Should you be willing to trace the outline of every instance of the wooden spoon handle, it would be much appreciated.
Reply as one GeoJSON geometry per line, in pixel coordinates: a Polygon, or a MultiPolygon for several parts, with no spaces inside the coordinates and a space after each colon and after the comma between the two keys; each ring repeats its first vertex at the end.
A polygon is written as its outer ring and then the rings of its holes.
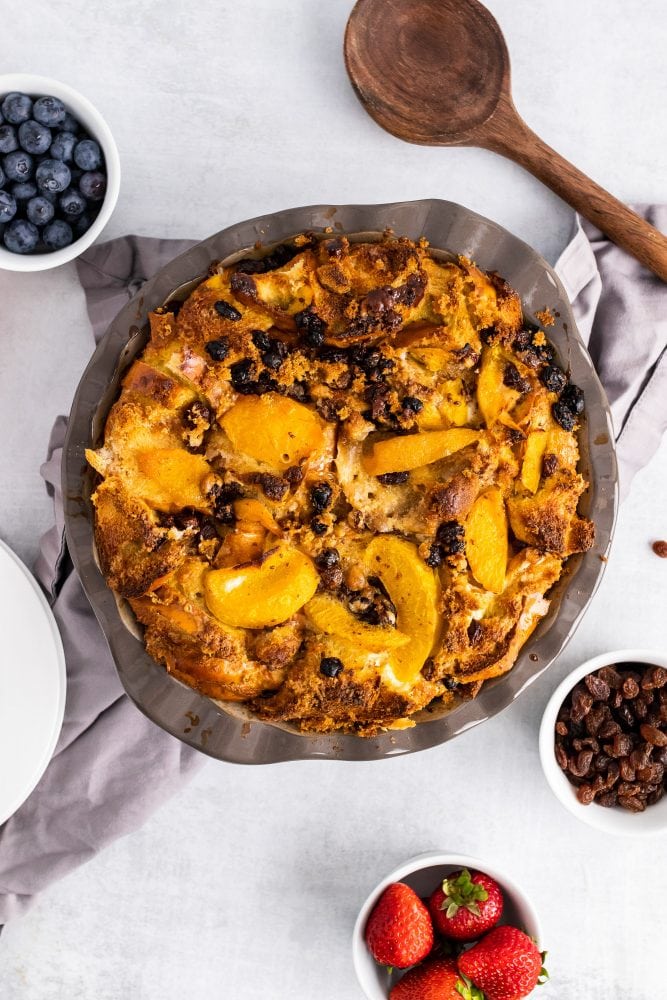
{"type": "Polygon", "coordinates": [[[483,145],[519,163],[606,234],[611,240],[631,254],[667,283],[667,237],[661,233],[550,147],[526,125],[514,108],[505,107],[505,113],[498,116],[484,138],[483,145]]]}

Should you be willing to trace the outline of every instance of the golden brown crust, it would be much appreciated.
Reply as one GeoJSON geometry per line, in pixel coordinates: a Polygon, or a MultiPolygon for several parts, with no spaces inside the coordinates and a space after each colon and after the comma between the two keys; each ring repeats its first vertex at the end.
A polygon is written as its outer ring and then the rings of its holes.
{"type": "Polygon", "coordinates": [[[127,373],[106,424],[104,446],[86,457],[102,478],[94,496],[96,541],[101,567],[111,587],[126,598],[144,628],[147,651],[176,677],[215,699],[245,701],[261,720],[293,723],[305,731],[371,733],[408,724],[418,710],[476,694],[484,680],[506,672],[549,605],[545,596],[562,573],[564,559],[593,545],[594,526],[576,510],[587,484],[579,473],[575,415],[555,418],[564,376],[550,371],[555,359],[543,331],[524,326],[519,297],[497,273],[485,274],[469,260],[438,261],[426,246],[387,235],[380,243],[352,244],[344,237],[302,237],[264,258],[213,269],[182,305],[151,313],[149,343],[127,373]]]}

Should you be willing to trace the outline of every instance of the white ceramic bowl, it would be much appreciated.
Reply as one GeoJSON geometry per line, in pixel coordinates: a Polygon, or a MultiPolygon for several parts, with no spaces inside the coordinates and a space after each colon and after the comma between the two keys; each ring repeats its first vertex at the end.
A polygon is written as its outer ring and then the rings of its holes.
{"type": "Polygon", "coordinates": [[[387,1000],[390,989],[403,973],[395,972],[390,976],[384,967],[376,963],[366,946],[364,936],[367,920],[384,889],[392,882],[404,882],[414,889],[420,897],[428,897],[447,875],[464,867],[485,872],[498,882],[503,892],[504,908],[501,924],[509,924],[519,927],[536,940],[538,947],[542,947],[542,933],[537,914],[531,902],[513,880],[494,866],[477,858],[459,854],[434,852],[419,855],[407,861],[386,876],[371,892],[362,906],[354,926],[352,946],[353,962],[358,981],[368,1000],[387,1000]]]}
{"type": "Polygon", "coordinates": [[[51,78],[27,74],[0,74],[0,98],[11,92],[22,92],[33,96],[52,95],[62,100],[66,107],[101,147],[104,154],[107,179],[107,190],[100,210],[88,231],[67,247],[48,253],[29,254],[25,255],[10,253],[0,241],[0,269],[19,272],[33,272],[57,267],[75,258],[88,248],[100,234],[109,220],[117,202],[120,184],[120,162],[116,145],[107,123],[89,100],[69,86],[51,78]]]}
{"type": "Polygon", "coordinates": [[[667,668],[667,655],[646,649],[623,649],[602,654],[587,661],[570,673],[554,691],[544,711],[539,734],[539,750],[542,767],[548,783],[555,795],[568,810],[581,821],[607,833],[637,836],[649,835],[667,831],[667,796],[641,813],[632,813],[620,807],[605,807],[595,804],[583,805],[577,800],[575,787],[570,783],[556,761],[554,750],[555,740],[555,727],[559,709],[572,688],[588,674],[608,665],[628,663],[636,663],[667,668]]]}

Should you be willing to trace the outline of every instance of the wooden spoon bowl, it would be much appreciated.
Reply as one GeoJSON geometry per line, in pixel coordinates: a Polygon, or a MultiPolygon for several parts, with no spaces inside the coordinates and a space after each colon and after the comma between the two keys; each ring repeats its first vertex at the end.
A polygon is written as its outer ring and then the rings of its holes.
{"type": "Polygon", "coordinates": [[[406,141],[424,145],[473,145],[493,150],[519,163],[660,277],[667,281],[667,238],[549,147],[527,126],[514,107],[510,86],[510,61],[505,41],[497,22],[478,0],[358,0],[347,23],[344,48],[347,71],[360,101],[374,120],[390,133],[406,141]]]}

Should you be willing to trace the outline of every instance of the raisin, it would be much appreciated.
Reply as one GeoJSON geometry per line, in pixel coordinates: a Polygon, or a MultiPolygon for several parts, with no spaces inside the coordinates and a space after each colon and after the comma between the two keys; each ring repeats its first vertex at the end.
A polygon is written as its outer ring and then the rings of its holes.
{"type": "Polygon", "coordinates": [[[295,465],[288,468],[284,473],[284,477],[290,485],[294,487],[301,483],[303,476],[303,471],[300,466],[295,465]]]}
{"type": "Polygon", "coordinates": [[[298,330],[307,345],[315,348],[320,347],[323,343],[327,326],[326,322],[319,317],[311,305],[305,309],[295,314],[294,319],[298,330]]]}
{"type": "MultiPolygon", "coordinates": [[[[564,737],[568,735],[568,727],[564,721],[557,721],[555,728],[556,734],[564,737]]],[[[470,638],[470,625],[468,630],[468,634],[470,638]]]]}
{"type": "Polygon", "coordinates": [[[318,568],[330,568],[339,564],[340,562],[340,554],[336,548],[330,547],[322,550],[316,558],[315,561],[318,568]]]}
{"type": "Polygon", "coordinates": [[[636,773],[631,761],[628,757],[624,757],[619,760],[620,777],[626,782],[631,782],[635,781],[636,773]]]}
{"type": "Polygon", "coordinates": [[[231,379],[233,387],[238,391],[244,391],[252,382],[252,377],[254,373],[254,365],[251,359],[245,358],[231,365],[230,370],[231,379]]]}
{"type": "MultiPolygon", "coordinates": [[[[483,631],[482,627],[477,620],[473,619],[468,626],[467,633],[470,644],[474,646],[480,641],[483,631]]],[[[565,726],[565,733],[562,735],[567,735],[567,729],[565,726]]],[[[558,725],[563,725],[560,722],[556,727],[558,732],[558,725]]]]}
{"type": "Polygon", "coordinates": [[[229,303],[223,300],[215,301],[214,307],[220,316],[231,321],[239,321],[242,317],[242,313],[229,303]]]}
{"type": "Polygon", "coordinates": [[[583,412],[585,407],[584,394],[581,388],[571,383],[565,387],[561,394],[559,401],[574,415],[579,415],[583,412]]]}
{"type": "Polygon", "coordinates": [[[412,396],[406,396],[402,398],[401,403],[402,407],[414,413],[418,413],[422,411],[424,403],[418,397],[412,396]]]}
{"type": "Polygon", "coordinates": [[[253,301],[257,299],[257,288],[254,279],[246,272],[242,272],[237,269],[237,272],[233,274],[230,280],[230,287],[235,296],[253,301]]]}
{"type": "Polygon", "coordinates": [[[487,346],[493,343],[494,338],[497,336],[497,332],[494,326],[490,326],[480,330],[479,335],[482,342],[487,346]]]}
{"type": "Polygon", "coordinates": [[[548,477],[554,474],[558,467],[558,459],[556,455],[552,453],[548,453],[543,456],[542,470],[544,477],[548,477]]]}
{"type": "Polygon", "coordinates": [[[436,542],[441,548],[444,555],[453,555],[465,551],[465,534],[463,526],[454,520],[441,523],[436,532],[436,542]]]}
{"type": "Polygon", "coordinates": [[[626,757],[633,750],[633,741],[631,735],[624,733],[617,733],[613,738],[612,743],[605,745],[605,751],[615,758],[626,757]]]}
{"type": "Polygon", "coordinates": [[[333,493],[332,487],[326,482],[323,481],[316,484],[311,488],[310,495],[311,504],[315,512],[320,513],[326,509],[330,505],[333,493]]]}
{"type": "Polygon", "coordinates": [[[635,812],[644,811],[646,807],[645,802],[640,799],[636,796],[630,795],[621,795],[619,792],[617,801],[620,806],[630,811],[635,812]]]}
{"type": "Polygon", "coordinates": [[[282,478],[272,474],[262,473],[257,476],[257,481],[265,495],[269,499],[276,501],[282,500],[289,488],[287,482],[282,478]]]}
{"type": "Polygon", "coordinates": [[[207,405],[200,401],[196,400],[184,409],[182,416],[183,420],[186,427],[191,430],[195,430],[203,424],[210,426],[213,420],[213,412],[207,405]]]}
{"type": "Polygon", "coordinates": [[[572,721],[576,723],[581,722],[591,709],[593,704],[593,699],[589,692],[585,690],[583,686],[577,685],[573,690],[571,698],[572,703],[571,714],[572,721]]]}
{"type": "Polygon", "coordinates": [[[569,408],[562,402],[559,399],[552,407],[552,414],[557,423],[566,431],[571,431],[575,426],[576,420],[569,408]]]}
{"type": "Polygon", "coordinates": [[[578,753],[577,760],[577,774],[584,777],[590,769],[593,757],[593,750],[582,750],[578,753]]]}
{"type": "Polygon", "coordinates": [[[630,700],[636,698],[639,693],[640,688],[636,680],[631,677],[626,677],[622,685],[622,690],[624,698],[630,700]]]}
{"type": "Polygon", "coordinates": [[[560,393],[564,388],[567,382],[567,379],[564,373],[558,366],[549,364],[544,367],[540,372],[539,377],[543,385],[550,391],[556,393],[560,393]]]}
{"type": "Polygon", "coordinates": [[[310,402],[311,400],[310,390],[307,382],[303,380],[296,380],[285,390],[285,394],[296,401],[304,404],[310,402]]]}
{"type": "Polygon", "coordinates": [[[555,754],[557,762],[563,771],[568,771],[568,759],[567,754],[563,746],[557,745],[555,748],[555,754]]]}
{"type": "Polygon", "coordinates": [[[595,795],[592,785],[582,784],[577,789],[576,795],[579,802],[584,805],[589,805],[594,801],[595,795]]]}
{"type": "Polygon", "coordinates": [[[377,476],[378,481],[384,485],[399,485],[408,481],[409,477],[409,472],[405,471],[397,472],[382,474],[377,476]]]}
{"type": "Polygon", "coordinates": [[[237,262],[235,266],[238,273],[246,274],[265,273],[283,266],[291,260],[299,251],[295,248],[280,244],[264,257],[259,259],[245,258],[237,262]]]}
{"type": "Polygon", "coordinates": [[[336,678],[341,673],[344,668],[342,661],[336,657],[322,657],[320,664],[320,672],[325,676],[329,678],[336,678]]]}
{"type": "Polygon", "coordinates": [[[591,736],[598,736],[604,721],[603,707],[594,705],[585,717],[584,723],[587,733],[591,736]]]}
{"type": "Polygon", "coordinates": [[[605,682],[610,688],[615,690],[621,687],[622,683],[622,676],[615,670],[613,666],[606,666],[597,671],[597,676],[605,682]]]}
{"type": "Polygon", "coordinates": [[[223,361],[227,356],[229,352],[229,343],[227,338],[218,338],[207,342],[205,345],[205,350],[214,361],[223,361]]]}
{"type": "Polygon", "coordinates": [[[321,536],[325,534],[327,530],[327,526],[324,522],[317,518],[313,518],[310,523],[311,529],[316,536],[321,536]]]}
{"type": "Polygon", "coordinates": [[[647,797],[647,805],[653,805],[660,801],[663,797],[665,793],[664,784],[657,789],[649,794],[647,797]]]}
{"type": "Polygon", "coordinates": [[[661,667],[655,667],[645,671],[641,681],[641,686],[643,690],[651,690],[664,687],[667,682],[667,670],[661,667]]]}
{"type": "Polygon", "coordinates": [[[609,719],[602,723],[597,734],[601,739],[608,739],[614,736],[621,731],[621,726],[615,720],[609,719]]]}
{"type": "Polygon", "coordinates": [[[340,566],[333,566],[331,567],[320,569],[320,575],[323,586],[329,590],[338,590],[341,586],[343,582],[343,572],[340,566]]]}
{"type": "Polygon", "coordinates": [[[667,734],[658,729],[656,726],[648,724],[642,724],[640,727],[640,732],[643,739],[651,746],[663,747],[667,746],[667,734]]]}
{"type": "Polygon", "coordinates": [[[263,353],[261,357],[263,362],[266,367],[272,370],[277,370],[282,366],[283,359],[278,352],[270,350],[263,353]]]}
{"type": "Polygon", "coordinates": [[[603,794],[599,796],[596,800],[597,803],[605,807],[612,807],[617,805],[617,794],[614,790],[603,794]]]}
{"type": "Polygon", "coordinates": [[[594,674],[590,674],[585,677],[584,682],[590,693],[597,700],[606,702],[610,695],[610,689],[608,684],[602,679],[594,674]]]}
{"type": "Polygon", "coordinates": [[[508,362],[504,368],[503,377],[503,384],[508,387],[522,394],[529,392],[531,388],[531,384],[529,380],[523,377],[513,363],[508,362]]]}
{"type": "Polygon", "coordinates": [[[443,556],[440,547],[436,544],[431,544],[428,553],[425,557],[425,564],[434,569],[441,565],[443,556]]]}
{"type": "Polygon", "coordinates": [[[254,330],[252,333],[252,341],[255,347],[260,351],[268,351],[271,345],[271,341],[267,333],[261,330],[254,330]]]}

